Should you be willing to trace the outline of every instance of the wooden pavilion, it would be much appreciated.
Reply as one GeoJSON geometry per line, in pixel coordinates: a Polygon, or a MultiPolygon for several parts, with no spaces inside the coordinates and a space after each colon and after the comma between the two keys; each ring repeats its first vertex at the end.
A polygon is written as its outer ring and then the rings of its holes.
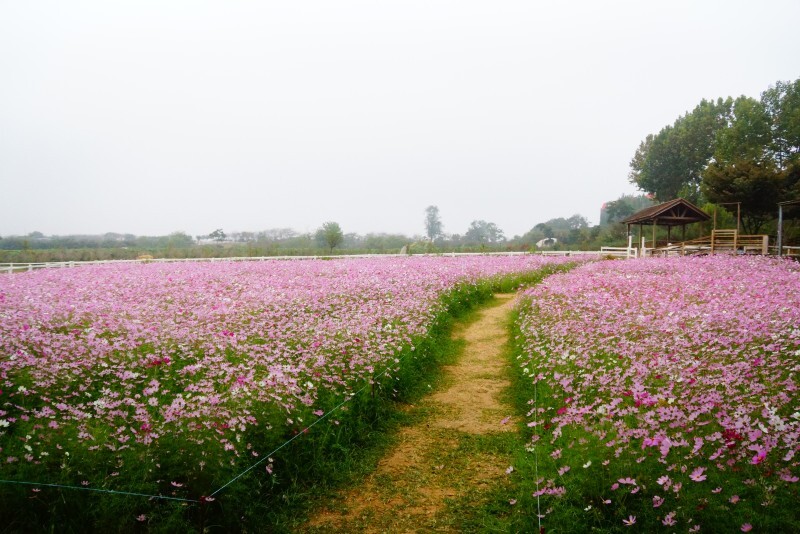
{"type": "Polygon", "coordinates": [[[656,248],[656,230],[658,226],[667,227],[668,241],[672,239],[672,228],[679,226],[683,229],[681,241],[685,241],[686,226],[693,223],[709,221],[712,217],[690,202],[682,198],[678,198],[673,200],[644,209],[619,222],[627,225],[628,235],[631,235],[631,228],[634,224],[639,226],[639,241],[643,239],[643,227],[649,225],[653,226],[652,235],[652,248],[656,248]]]}

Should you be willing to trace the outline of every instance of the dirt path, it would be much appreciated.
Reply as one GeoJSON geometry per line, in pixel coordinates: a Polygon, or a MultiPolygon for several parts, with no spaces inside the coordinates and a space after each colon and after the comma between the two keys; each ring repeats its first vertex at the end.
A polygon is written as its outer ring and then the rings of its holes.
{"type": "Polygon", "coordinates": [[[453,532],[463,518],[460,512],[480,502],[487,491],[503,483],[508,462],[502,453],[506,439],[516,426],[502,422],[513,410],[501,403],[500,392],[509,385],[503,371],[502,351],[507,339],[506,321],[515,295],[502,294],[488,307],[480,311],[478,320],[464,326],[456,326],[453,336],[464,340],[465,348],[457,364],[445,368],[446,380],[442,390],[423,399],[413,409],[425,414],[420,424],[401,429],[397,447],[381,460],[376,471],[359,487],[340,496],[335,502],[327,503],[303,530],[310,532],[453,532]]]}

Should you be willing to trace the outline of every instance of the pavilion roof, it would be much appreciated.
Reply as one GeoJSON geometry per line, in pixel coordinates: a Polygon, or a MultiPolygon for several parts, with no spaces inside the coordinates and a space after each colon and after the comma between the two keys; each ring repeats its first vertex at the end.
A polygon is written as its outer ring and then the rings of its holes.
{"type": "Polygon", "coordinates": [[[697,222],[710,220],[711,216],[706,213],[692,203],[682,198],[678,198],[667,202],[646,208],[619,222],[628,225],[634,224],[670,226],[680,226],[697,222]]]}

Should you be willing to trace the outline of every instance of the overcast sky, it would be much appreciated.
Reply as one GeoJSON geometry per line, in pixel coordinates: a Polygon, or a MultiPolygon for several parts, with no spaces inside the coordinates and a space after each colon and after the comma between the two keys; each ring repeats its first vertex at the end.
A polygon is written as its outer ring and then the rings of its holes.
{"type": "Polygon", "coordinates": [[[193,235],[285,227],[311,232],[327,221],[337,221],[345,232],[424,234],[424,208],[437,205],[447,233],[464,233],[473,219],[495,222],[509,238],[551,218],[580,213],[596,224],[602,203],[637,190],[627,180],[629,162],[641,140],[695,107],[701,99],[743,95],[756,97],[776,81],[800,78],[800,3],[796,0],[547,1],[379,1],[152,1],[0,0],[0,235],[96,233],[115,232],[157,236],[181,230],[193,235]]]}

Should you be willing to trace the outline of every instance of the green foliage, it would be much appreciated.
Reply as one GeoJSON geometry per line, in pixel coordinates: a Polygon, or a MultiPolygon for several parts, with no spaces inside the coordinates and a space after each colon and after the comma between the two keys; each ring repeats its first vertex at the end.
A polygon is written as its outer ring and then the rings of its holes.
{"type": "Polygon", "coordinates": [[[227,236],[226,235],[222,229],[216,229],[208,235],[208,238],[216,241],[220,241],[220,242],[225,240],[227,236]]]}
{"type": "Polygon", "coordinates": [[[463,242],[469,244],[496,244],[505,240],[503,231],[494,223],[481,220],[474,220],[471,224],[464,236],[463,242]]]}
{"type": "Polygon", "coordinates": [[[744,229],[750,233],[757,233],[777,214],[777,202],[797,199],[800,193],[797,176],[800,170],[800,79],[793,82],[779,82],[762,93],[760,99],[742,96],[734,100],[730,97],[712,102],[704,100],[691,112],[681,117],[655,135],[648,135],[638,148],[630,164],[629,180],[643,190],[654,194],[660,202],[681,196],[697,203],[707,200],[719,204],[740,202],[744,229]]]}
{"type": "Polygon", "coordinates": [[[777,162],[780,168],[796,167],[800,156],[800,79],[793,82],[778,82],[762,94],[761,100],[766,112],[771,119],[772,142],[769,147],[773,157],[777,162]]]}
{"type": "Polygon", "coordinates": [[[443,227],[439,213],[439,207],[432,205],[427,207],[425,211],[426,213],[425,222],[426,234],[431,242],[442,235],[443,231],[443,227]]]}
{"type": "Polygon", "coordinates": [[[677,119],[673,125],[664,127],[656,136],[649,135],[640,145],[630,163],[631,171],[629,175],[630,181],[642,190],[654,194],[658,201],[667,201],[680,196],[696,202],[698,198],[703,169],[714,153],[715,148],[716,132],[726,126],[733,101],[729,98],[725,100],[709,101],[703,100],[693,111],[677,119]]]}
{"type": "Polygon", "coordinates": [[[716,149],[713,155],[716,164],[729,164],[736,161],[747,160],[755,162],[764,162],[769,159],[768,148],[771,143],[771,130],[770,125],[771,119],[762,103],[752,98],[742,96],[736,99],[733,105],[732,112],[728,126],[718,131],[716,138],[716,149]]]}
{"type": "Polygon", "coordinates": [[[344,239],[344,235],[338,223],[334,222],[327,222],[322,225],[322,227],[316,231],[316,238],[318,245],[327,247],[331,253],[334,248],[340,245],[344,239]]]}
{"type": "Polygon", "coordinates": [[[652,199],[645,195],[640,195],[636,196],[630,195],[624,195],[615,200],[605,203],[601,211],[601,225],[612,224],[620,221],[628,217],[641,210],[653,205],[652,199]]]}
{"type": "Polygon", "coordinates": [[[765,223],[775,217],[777,200],[785,197],[793,184],[789,183],[788,174],[776,171],[771,161],[757,162],[742,158],[726,164],[714,162],[706,170],[702,190],[706,198],[717,204],[725,204],[724,208],[732,213],[736,213],[737,206],[732,204],[741,202],[742,225],[746,234],[758,234],[765,223]]]}

